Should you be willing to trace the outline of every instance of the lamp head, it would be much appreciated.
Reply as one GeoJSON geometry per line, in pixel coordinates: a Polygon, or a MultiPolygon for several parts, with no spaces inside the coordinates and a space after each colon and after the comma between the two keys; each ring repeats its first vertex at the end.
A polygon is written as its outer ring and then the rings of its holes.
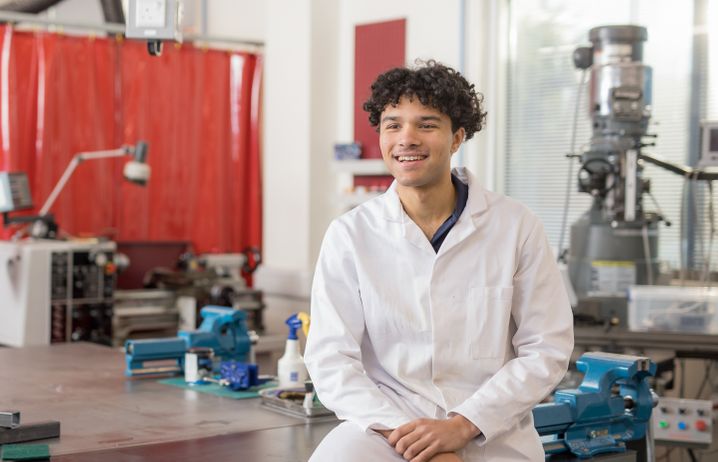
{"type": "Polygon", "coordinates": [[[138,141],[134,149],[133,155],[134,159],[125,164],[123,171],[124,176],[127,180],[142,186],[145,186],[150,177],[151,171],[150,166],[146,164],[147,151],[148,147],[146,142],[142,141],[138,141]]]}

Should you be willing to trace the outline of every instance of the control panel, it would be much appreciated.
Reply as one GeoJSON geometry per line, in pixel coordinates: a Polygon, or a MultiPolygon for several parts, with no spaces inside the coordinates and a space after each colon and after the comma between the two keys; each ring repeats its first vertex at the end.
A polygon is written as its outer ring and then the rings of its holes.
{"type": "Polygon", "coordinates": [[[45,345],[59,342],[86,341],[111,345],[112,336],[113,297],[116,284],[116,271],[114,260],[116,246],[114,242],[93,240],[71,241],[29,239],[17,241],[0,241],[0,344],[18,347],[32,345],[45,345]]]}
{"type": "Polygon", "coordinates": [[[700,448],[708,447],[712,443],[713,427],[713,405],[711,401],[661,397],[658,405],[653,411],[651,419],[654,437],[656,444],[670,445],[693,446],[700,448]]]}
{"type": "Polygon", "coordinates": [[[69,249],[71,250],[51,252],[51,280],[50,288],[52,309],[51,310],[51,343],[70,341],[88,341],[111,345],[112,304],[115,281],[115,270],[113,260],[113,252],[99,249],[69,249]]]}

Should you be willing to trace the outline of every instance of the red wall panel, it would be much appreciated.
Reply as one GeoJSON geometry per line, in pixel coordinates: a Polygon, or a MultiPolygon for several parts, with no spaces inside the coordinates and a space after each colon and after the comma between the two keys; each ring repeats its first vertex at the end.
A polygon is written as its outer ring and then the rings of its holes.
{"type": "Polygon", "coordinates": [[[371,85],[378,75],[391,68],[405,65],[405,49],[406,19],[356,26],[355,33],[354,118],[354,139],[362,144],[362,158],[381,158],[376,130],[368,123],[367,113],[362,110],[363,104],[371,94],[371,85]]]}

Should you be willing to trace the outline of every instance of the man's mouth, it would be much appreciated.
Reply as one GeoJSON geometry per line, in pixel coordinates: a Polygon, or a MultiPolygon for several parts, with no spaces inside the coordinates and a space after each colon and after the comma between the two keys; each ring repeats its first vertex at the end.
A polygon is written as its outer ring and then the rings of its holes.
{"type": "Polygon", "coordinates": [[[422,161],[428,157],[427,155],[401,155],[397,156],[394,156],[394,159],[401,163],[410,162],[422,161]]]}

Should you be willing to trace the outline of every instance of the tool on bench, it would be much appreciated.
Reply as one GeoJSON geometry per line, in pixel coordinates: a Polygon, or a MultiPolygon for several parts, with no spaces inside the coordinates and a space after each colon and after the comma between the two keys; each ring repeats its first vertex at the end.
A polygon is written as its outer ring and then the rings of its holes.
{"type": "Polygon", "coordinates": [[[166,373],[182,373],[184,369],[184,361],[185,353],[191,349],[203,347],[212,349],[214,357],[228,360],[247,361],[250,357],[251,343],[246,324],[246,314],[242,311],[226,307],[212,306],[205,306],[200,313],[203,320],[198,330],[192,331],[180,331],[177,337],[171,338],[135,340],[129,340],[125,343],[126,361],[125,376],[133,376],[166,373]],[[175,364],[153,366],[146,363],[172,360],[175,364]]]}
{"type": "Polygon", "coordinates": [[[15,428],[20,425],[20,412],[13,410],[9,410],[7,411],[0,411],[0,428],[11,428],[9,429],[15,428]]]}
{"type": "Polygon", "coordinates": [[[604,453],[618,453],[626,451],[626,442],[637,440],[645,437],[653,407],[657,404],[658,398],[648,385],[648,378],[655,374],[656,366],[649,358],[633,356],[595,352],[584,354],[576,363],[578,370],[585,374],[581,385],[576,389],[558,390],[554,396],[554,402],[537,406],[533,410],[535,427],[541,436],[554,436],[554,438],[543,438],[546,455],[569,452],[581,458],[589,458],[604,453]]]}

